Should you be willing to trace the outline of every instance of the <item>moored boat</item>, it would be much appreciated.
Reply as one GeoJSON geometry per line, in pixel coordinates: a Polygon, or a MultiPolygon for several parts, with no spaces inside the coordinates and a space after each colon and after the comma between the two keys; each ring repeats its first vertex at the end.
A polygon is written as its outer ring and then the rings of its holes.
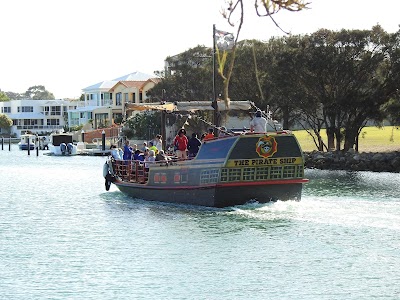
{"type": "Polygon", "coordinates": [[[78,153],[77,146],[73,144],[73,138],[72,134],[64,133],[52,133],[50,136],[50,142],[48,143],[48,147],[50,154],[50,155],[63,156],[68,156],[77,155],[78,153]]]}
{"type": "Polygon", "coordinates": [[[30,134],[26,133],[28,134],[22,134],[20,137],[20,141],[18,144],[19,149],[22,150],[28,150],[29,147],[29,150],[34,150],[35,148],[36,135],[30,134]]]}
{"type": "Polygon", "coordinates": [[[140,161],[118,161],[111,158],[106,162],[104,172],[106,190],[113,182],[120,191],[132,197],[146,200],[218,207],[241,205],[251,201],[262,203],[280,200],[301,200],[302,185],[308,181],[304,176],[304,161],[302,151],[294,135],[287,132],[282,131],[274,133],[244,133],[208,140],[203,142],[196,157],[192,159],[164,161],[151,164],[147,170],[140,161]]]}

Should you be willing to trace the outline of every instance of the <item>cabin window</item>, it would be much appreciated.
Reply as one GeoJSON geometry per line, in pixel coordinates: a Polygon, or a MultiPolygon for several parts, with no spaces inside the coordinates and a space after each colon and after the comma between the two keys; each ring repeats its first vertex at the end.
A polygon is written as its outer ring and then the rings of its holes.
{"type": "Polygon", "coordinates": [[[230,149],[237,139],[235,138],[227,138],[227,139],[216,141],[218,142],[204,142],[200,148],[200,150],[196,158],[199,159],[213,159],[224,158],[227,156],[230,149]]]}
{"type": "Polygon", "coordinates": [[[296,177],[301,178],[305,177],[304,176],[304,167],[302,165],[298,165],[297,168],[297,173],[296,177]]]}
{"type": "Polygon", "coordinates": [[[241,170],[243,169],[237,168],[231,168],[233,169],[229,169],[228,173],[229,181],[241,181],[241,170]]]}
{"type": "Polygon", "coordinates": [[[254,181],[255,169],[256,168],[244,168],[243,171],[243,180],[246,181],[254,181]]]}
{"type": "Polygon", "coordinates": [[[270,175],[270,179],[278,179],[282,178],[282,166],[271,166],[270,175]]]}
{"type": "Polygon", "coordinates": [[[203,170],[201,173],[200,178],[200,182],[201,184],[205,184],[216,183],[218,180],[219,174],[219,170],[217,169],[213,169],[209,170],[203,170]]]}
{"type": "Polygon", "coordinates": [[[267,180],[269,176],[269,167],[260,167],[256,169],[256,180],[267,180]]]}
{"type": "Polygon", "coordinates": [[[296,167],[293,165],[287,165],[289,166],[284,166],[283,171],[283,178],[293,178],[295,177],[296,167]]]}

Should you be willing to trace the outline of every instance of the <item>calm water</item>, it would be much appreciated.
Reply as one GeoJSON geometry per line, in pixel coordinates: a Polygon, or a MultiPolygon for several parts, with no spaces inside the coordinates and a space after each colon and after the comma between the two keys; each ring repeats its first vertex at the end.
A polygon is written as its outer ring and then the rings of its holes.
{"type": "Polygon", "coordinates": [[[385,173],[355,173],[308,170],[306,176],[312,180],[305,186],[302,202],[280,202],[263,205],[255,204],[224,209],[213,209],[146,202],[124,196],[113,185],[109,192],[105,192],[102,174],[103,157],[53,157],[20,151],[14,145],[11,152],[6,147],[0,154],[1,193],[0,198],[0,299],[331,299],[400,299],[400,175],[385,173]]]}

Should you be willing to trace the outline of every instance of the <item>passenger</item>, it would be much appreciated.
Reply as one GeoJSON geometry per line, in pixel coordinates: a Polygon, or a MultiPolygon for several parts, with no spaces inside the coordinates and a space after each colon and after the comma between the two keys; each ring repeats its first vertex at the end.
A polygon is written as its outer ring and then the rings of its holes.
{"type": "Polygon", "coordinates": [[[196,133],[193,133],[191,138],[188,142],[188,146],[187,146],[189,154],[189,157],[195,157],[197,154],[199,150],[200,145],[201,147],[201,142],[198,138],[196,133]]]}
{"type": "Polygon", "coordinates": [[[267,128],[267,122],[266,118],[263,117],[262,114],[261,110],[258,109],[256,113],[254,118],[251,120],[250,125],[250,130],[251,132],[262,133],[266,133],[267,131],[266,126],[267,128]]]}
{"type": "Polygon", "coordinates": [[[122,160],[123,156],[123,151],[119,148],[117,148],[117,146],[113,144],[112,146],[111,144],[110,150],[111,148],[111,153],[112,157],[116,160],[122,160]]]}
{"type": "Polygon", "coordinates": [[[180,129],[174,139],[173,144],[175,148],[176,154],[178,159],[187,159],[187,150],[188,140],[186,136],[186,130],[182,128],[183,129],[180,129]]]}
{"type": "Polygon", "coordinates": [[[223,137],[228,136],[228,135],[226,127],[222,126],[221,126],[219,130],[219,134],[218,137],[223,137]]]}
{"type": "Polygon", "coordinates": [[[213,128],[209,128],[208,131],[207,135],[205,135],[204,140],[205,141],[212,139],[216,138],[215,137],[214,134],[214,130],[213,128]]]}
{"type": "Polygon", "coordinates": [[[148,169],[150,164],[154,163],[155,161],[155,152],[153,150],[149,150],[149,155],[145,158],[144,162],[145,160],[145,168],[148,169]]]}
{"type": "Polygon", "coordinates": [[[160,150],[158,154],[156,156],[155,160],[158,161],[167,161],[168,159],[163,150],[160,150]]]}
{"type": "Polygon", "coordinates": [[[148,149],[146,141],[145,143],[144,141],[142,149],[140,150],[144,153],[146,150],[147,149],[148,149]]]}
{"type": "Polygon", "coordinates": [[[159,151],[163,150],[162,140],[162,136],[159,134],[157,135],[156,136],[153,143],[154,145],[157,149],[159,151]]]}
{"type": "Polygon", "coordinates": [[[133,160],[142,161],[144,161],[144,156],[141,152],[140,150],[136,150],[133,157],[133,160]]]}
{"type": "Polygon", "coordinates": [[[154,144],[153,141],[150,141],[149,144],[149,150],[152,150],[156,153],[154,154],[157,154],[159,150],[157,148],[154,144]]]}
{"type": "Polygon", "coordinates": [[[123,159],[126,160],[131,160],[132,156],[132,147],[129,146],[129,140],[126,140],[123,151],[123,159]]]}

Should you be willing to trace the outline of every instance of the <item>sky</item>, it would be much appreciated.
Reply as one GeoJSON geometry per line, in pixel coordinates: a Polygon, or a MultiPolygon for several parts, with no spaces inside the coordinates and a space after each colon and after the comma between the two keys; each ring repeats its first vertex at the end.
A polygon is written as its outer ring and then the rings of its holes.
{"type": "MultiPolygon", "coordinates": [[[[10,0],[0,1],[0,91],[23,93],[31,86],[42,85],[58,99],[65,98],[79,98],[84,88],[105,80],[110,80],[137,71],[149,74],[163,70],[165,59],[200,45],[213,47],[212,28],[214,23],[217,29],[235,33],[238,28],[230,26],[220,13],[226,0],[10,0]]],[[[370,29],[378,23],[388,32],[396,32],[399,28],[400,0],[310,0],[309,9],[301,12],[288,12],[282,11],[275,15],[275,19],[285,31],[295,34],[310,34],[322,28],[334,30],[347,29],[370,29]]],[[[272,37],[285,35],[267,18],[257,17],[254,8],[254,0],[245,0],[245,21],[238,40],[249,39],[267,40],[272,37]]]]}

